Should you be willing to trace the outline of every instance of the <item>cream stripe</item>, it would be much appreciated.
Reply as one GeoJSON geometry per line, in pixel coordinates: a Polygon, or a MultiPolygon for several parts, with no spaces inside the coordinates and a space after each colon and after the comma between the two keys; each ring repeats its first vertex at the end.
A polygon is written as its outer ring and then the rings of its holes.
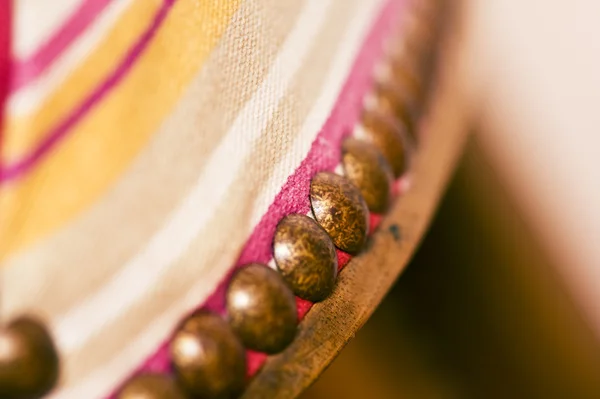
{"type": "MultiPolygon", "coordinates": [[[[94,373],[77,388],[64,393],[65,397],[77,398],[90,392],[98,392],[106,380],[123,375],[143,354],[155,347],[157,337],[165,337],[172,326],[172,321],[177,319],[185,311],[206,297],[230,266],[236,255],[235,249],[239,242],[239,238],[247,235],[253,226],[247,223],[241,223],[246,232],[235,231],[236,242],[232,243],[221,239],[219,243],[227,251],[221,251],[215,259],[216,263],[203,270],[195,261],[204,260],[194,256],[185,260],[188,265],[187,272],[203,276],[202,281],[191,281],[192,289],[178,292],[176,297],[160,298],[162,302],[172,301],[173,305],[162,315],[152,322],[148,323],[137,338],[127,337],[130,345],[117,356],[94,373]]],[[[367,31],[374,14],[381,2],[377,1],[363,6],[346,22],[351,24],[349,35],[343,40],[333,43],[333,47],[340,52],[335,57],[346,57],[351,61],[342,66],[338,61],[327,64],[329,75],[339,77],[332,82],[325,82],[326,90],[334,90],[336,93],[328,107],[321,124],[329,113],[351,66],[352,56],[348,56],[349,53],[354,54],[360,45],[361,39],[367,31]],[[331,70],[334,66],[340,70],[331,70]]],[[[146,307],[158,301],[155,295],[164,295],[171,285],[169,280],[162,280],[165,290],[153,286],[156,291],[148,292],[146,307]]],[[[234,201],[244,208],[248,203],[250,214],[257,204],[253,204],[249,197],[240,198],[230,191],[228,196],[229,202],[234,201]]],[[[186,281],[186,270],[180,270],[181,273],[175,273],[170,277],[186,281]]],[[[233,216],[226,219],[224,228],[235,226],[237,222],[233,216]]],[[[214,240],[209,234],[197,238],[196,244],[214,240]]],[[[314,118],[314,107],[304,120],[314,118]]],[[[219,211],[224,211],[229,205],[221,202],[219,211]]],[[[246,174],[242,173],[236,177],[243,180],[246,174]]],[[[293,165],[286,175],[292,172],[297,165],[293,165]]],[[[287,107],[293,112],[293,101],[287,107]]],[[[253,190],[251,185],[246,185],[245,190],[253,190]]],[[[318,130],[317,129],[309,139],[311,142],[318,130]]],[[[289,151],[279,156],[284,157],[289,156],[289,151]]],[[[215,216],[214,222],[221,222],[219,217],[215,216]]],[[[347,6],[347,2],[340,1],[340,5],[347,6]]],[[[197,244],[190,248],[197,252],[197,244]]],[[[269,137],[264,136],[264,141],[269,142],[269,137]]],[[[269,203],[257,205],[268,207],[269,203]]],[[[296,151],[292,145],[290,151],[296,151]]],[[[240,188],[239,184],[233,186],[240,188]]]]}
{"type": "MultiPolygon", "coordinates": [[[[148,242],[138,235],[155,231],[154,222],[161,222],[165,214],[161,209],[184,196],[183,185],[190,186],[189,173],[197,174],[202,165],[203,151],[210,151],[224,124],[230,125],[233,118],[264,76],[278,52],[287,32],[292,28],[301,5],[301,1],[287,1],[283,7],[275,0],[252,0],[241,5],[219,44],[175,109],[141,155],[142,161],[136,160],[127,178],[118,182],[117,193],[110,193],[110,202],[102,206],[99,214],[93,209],[94,217],[83,225],[73,226],[68,233],[57,239],[53,237],[34,251],[29,251],[11,260],[7,271],[12,273],[9,289],[11,302],[10,313],[19,313],[19,309],[33,308],[36,312],[57,301],[71,304],[78,300],[65,292],[77,288],[82,295],[98,285],[97,272],[111,272],[123,263],[112,264],[129,251],[137,249],[141,242],[148,242]],[[77,252],[79,261],[71,259],[72,252],[77,252]],[[241,77],[247,78],[240,89],[241,77]],[[121,224],[115,229],[115,220],[121,224]],[[23,301],[28,301],[30,305],[25,307],[23,301]],[[161,217],[155,215],[157,207],[161,217]],[[32,278],[38,281],[31,285],[32,278]]],[[[120,319],[114,326],[108,325],[94,339],[100,338],[100,345],[88,344],[77,355],[63,359],[63,386],[69,386],[115,353],[113,339],[116,334],[120,352],[130,336],[136,336],[139,331],[131,332],[120,319]]],[[[146,309],[143,317],[154,317],[157,309],[146,309]]]]}
{"type": "Polygon", "coordinates": [[[286,1],[285,6],[280,7],[278,0],[253,0],[242,5],[219,43],[177,105],[132,165],[109,192],[94,206],[63,229],[32,247],[7,259],[4,266],[5,282],[2,305],[2,317],[9,317],[33,310],[47,317],[63,312],[101,285],[143,246],[165,221],[166,217],[189,191],[212,152],[233,122],[236,116],[263,80],[300,13],[303,0],[286,1]],[[244,77],[243,91],[237,83],[244,77]],[[115,230],[115,220],[120,221],[120,227],[115,230]],[[252,43],[252,52],[248,51],[248,43],[252,43]],[[54,289],[61,286],[60,296],[54,289]],[[238,37],[246,37],[246,41],[239,41],[238,37]],[[89,263],[93,253],[93,263],[89,263]]]}
{"type": "MultiPolygon", "coordinates": [[[[125,10],[132,4],[133,0],[117,0],[108,5],[101,15],[95,19],[94,23],[68,47],[36,81],[35,83],[24,87],[8,98],[7,109],[14,117],[22,117],[37,110],[46,98],[62,84],[71,73],[86,57],[89,52],[99,43],[125,10]]],[[[28,29],[35,31],[32,26],[28,29]]]]}
{"type": "Polygon", "coordinates": [[[65,21],[83,0],[13,0],[14,8],[13,14],[14,18],[13,53],[18,58],[25,58],[29,56],[38,48],[40,44],[56,31],[65,21]]]}
{"type": "MultiPolygon", "coordinates": [[[[266,186],[267,189],[262,192],[257,202],[268,205],[276,195],[290,173],[291,168],[298,166],[309,150],[312,144],[312,138],[315,134],[322,127],[334,104],[349,72],[349,68],[356,56],[359,49],[356,45],[365,34],[363,29],[350,30],[340,44],[341,48],[338,56],[337,56],[326,80],[328,82],[316,100],[308,118],[306,118],[298,136],[297,136],[293,146],[296,150],[283,159],[275,168],[275,172],[266,186]]],[[[253,225],[258,223],[268,208],[262,206],[255,209],[252,215],[251,221],[253,225]]],[[[377,9],[373,7],[369,9],[371,13],[377,9]]]]}
{"type": "Polygon", "coordinates": [[[289,82],[300,67],[316,33],[325,21],[326,11],[333,0],[310,0],[304,10],[269,74],[250,102],[246,104],[224,139],[214,153],[192,191],[171,216],[166,225],[152,237],[146,248],[124,266],[112,280],[65,315],[50,321],[50,325],[64,354],[68,354],[85,344],[92,334],[115,318],[122,311],[136,302],[146,293],[148,288],[158,283],[165,270],[178,259],[212,215],[242,164],[245,149],[238,146],[241,141],[251,142],[258,138],[272,114],[276,105],[285,93],[289,82]],[[232,171],[225,175],[214,171],[232,171]]]}

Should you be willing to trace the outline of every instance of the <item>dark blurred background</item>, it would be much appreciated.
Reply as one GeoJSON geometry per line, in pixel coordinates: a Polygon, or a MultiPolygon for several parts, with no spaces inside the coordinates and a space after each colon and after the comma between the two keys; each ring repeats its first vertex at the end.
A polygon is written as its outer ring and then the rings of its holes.
{"type": "Polygon", "coordinates": [[[472,139],[468,146],[428,233],[410,265],[372,317],[329,368],[304,395],[302,399],[349,398],[600,398],[600,348],[561,283],[553,264],[520,217],[517,209],[488,162],[476,139],[472,139]]]}

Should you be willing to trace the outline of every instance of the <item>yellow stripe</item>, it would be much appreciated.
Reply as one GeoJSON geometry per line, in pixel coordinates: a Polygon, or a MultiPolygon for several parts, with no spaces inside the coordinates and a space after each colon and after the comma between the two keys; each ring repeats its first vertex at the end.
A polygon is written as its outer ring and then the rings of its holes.
{"type": "Polygon", "coordinates": [[[99,82],[103,81],[112,71],[115,67],[116,63],[121,61],[130,49],[148,27],[162,4],[163,0],[137,0],[128,8],[98,46],[92,49],[92,53],[83,61],[63,83],[40,104],[36,106],[37,111],[32,115],[14,117],[6,121],[6,127],[8,134],[5,138],[3,145],[3,155],[5,162],[12,163],[31,151],[35,145],[41,141],[45,134],[69,114],[95,89],[99,82]]]}
{"type": "MultiPolygon", "coordinates": [[[[171,110],[220,38],[242,0],[203,1],[199,0],[181,0],[177,2],[152,42],[123,81],[75,127],[69,138],[63,142],[25,178],[2,189],[0,193],[0,215],[4,218],[0,223],[0,260],[47,234],[78,214],[102,194],[127,166],[156,130],[163,119],[171,110]]],[[[147,26],[148,18],[157,9],[158,1],[139,0],[126,14],[107,38],[66,84],[59,88],[52,103],[43,107],[39,114],[26,121],[9,121],[7,135],[34,134],[57,113],[65,112],[65,104],[75,104],[74,98],[82,95],[81,86],[91,87],[98,78],[95,69],[114,59],[124,42],[139,34],[141,26],[147,26]]]]}

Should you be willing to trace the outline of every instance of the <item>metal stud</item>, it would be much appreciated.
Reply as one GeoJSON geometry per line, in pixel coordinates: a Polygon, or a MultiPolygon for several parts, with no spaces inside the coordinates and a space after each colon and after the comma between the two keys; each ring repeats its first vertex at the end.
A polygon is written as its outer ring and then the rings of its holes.
{"type": "Polygon", "coordinates": [[[384,213],[388,208],[391,198],[391,187],[393,180],[393,173],[390,166],[381,153],[376,147],[369,143],[355,138],[348,138],[343,142],[342,149],[342,162],[345,176],[359,189],[369,209],[376,213],[384,213]]]}
{"type": "Polygon", "coordinates": [[[143,373],[135,376],[129,380],[117,395],[117,399],[187,399],[187,397],[179,387],[171,376],[165,374],[143,373]]]}
{"type": "Polygon", "coordinates": [[[295,338],[297,323],[297,314],[295,297],[290,289],[282,279],[279,273],[265,265],[257,264],[250,264],[237,271],[231,279],[226,295],[227,309],[231,325],[246,347],[254,350],[271,354],[277,353],[284,349],[295,338]]]}
{"type": "MultiPolygon", "coordinates": [[[[375,104],[376,112],[384,116],[390,120],[397,121],[397,124],[402,126],[411,137],[415,137],[416,121],[416,106],[411,98],[400,91],[389,85],[377,84],[373,93],[375,104]]],[[[368,119],[371,115],[367,115],[368,119]]],[[[371,112],[374,110],[368,110],[371,112]]]]}
{"type": "Polygon", "coordinates": [[[404,59],[400,60],[395,60],[390,64],[391,74],[389,84],[393,86],[394,90],[402,93],[407,100],[405,100],[413,113],[417,112],[421,103],[422,103],[424,94],[422,82],[420,81],[419,70],[421,67],[414,61],[404,59]]]}
{"type": "Polygon", "coordinates": [[[57,381],[59,369],[59,362],[56,350],[49,334],[43,325],[35,319],[24,317],[14,321],[4,328],[0,329],[0,398],[7,399],[15,399],[40,397],[49,392],[57,381]]]}
{"type": "MultiPolygon", "coordinates": [[[[408,58],[411,65],[418,65],[421,75],[428,75],[431,65],[434,47],[437,37],[438,27],[435,18],[435,14],[428,14],[428,12],[420,11],[415,10],[406,20],[403,36],[405,41],[410,49],[411,56],[408,58]]],[[[405,63],[407,60],[406,58],[401,61],[405,63]]]]}
{"type": "Polygon", "coordinates": [[[407,170],[408,164],[408,154],[405,136],[402,131],[402,125],[396,124],[383,116],[376,113],[367,111],[363,115],[361,123],[364,128],[362,132],[364,140],[369,142],[375,146],[381,153],[391,167],[395,177],[399,177],[407,170]]]}
{"type": "Polygon", "coordinates": [[[407,14],[404,23],[403,35],[406,39],[409,42],[416,48],[421,48],[430,42],[433,36],[434,28],[430,22],[426,19],[432,19],[433,15],[429,15],[425,9],[420,10],[415,8],[412,12],[407,14]]]}
{"type": "Polygon", "coordinates": [[[356,253],[360,251],[365,243],[368,229],[368,208],[358,189],[350,181],[343,177],[332,173],[322,172],[313,177],[310,188],[310,196],[312,211],[317,221],[325,230],[338,248],[350,253],[356,253]]]}
{"type": "Polygon", "coordinates": [[[208,399],[223,398],[234,398],[243,390],[245,377],[246,366],[245,351],[241,343],[226,321],[217,315],[206,311],[200,311],[191,315],[180,325],[170,343],[170,350],[173,367],[178,380],[183,388],[194,397],[199,397],[208,399]]]}
{"type": "Polygon", "coordinates": [[[376,90],[379,97],[391,104],[391,114],[395,114],[407,124],[412,126],[413,122],[418,116],[424,101],[427,86],[424,81],[427,69],[424,60],[423,50],[406,38],[402,37],[391,43],[389,53],[385,64],[380,64],[376,90]]]}
{"type": "Polygon", "coordinates": [[[338,263],[334,245],[326,231],[313,220],[305,215],[291,214],[282,219],[277,226],[274,238],[274,259],[284,279],[292,289],[297,296],[315,302],[325,299],[333,289],[337,275],[338,263]]]}

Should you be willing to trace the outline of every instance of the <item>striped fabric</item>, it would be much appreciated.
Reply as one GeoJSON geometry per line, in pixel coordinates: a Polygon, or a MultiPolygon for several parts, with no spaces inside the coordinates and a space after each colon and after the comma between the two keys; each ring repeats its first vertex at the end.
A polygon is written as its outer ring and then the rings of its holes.
{"type": "Polygon", "coordinates": [[[219,310],[222,298],[214,295],[226,275],[239,263],[270,260],[270,242],[276,221],[289,212],[308,212],[308,181],[317,170],[334,170],[339,159],[339,142],[353,127],[383,42],[405,5],[402,0],[17,0],[12,5],[13,42],[1,145],[0,206],[1,317],[5,320],[29,311],[46,318],[61,355],[63,374],[53,399],[105,397],[130,373],[156,354],[180,317],[202,304],[219,310]]]}

